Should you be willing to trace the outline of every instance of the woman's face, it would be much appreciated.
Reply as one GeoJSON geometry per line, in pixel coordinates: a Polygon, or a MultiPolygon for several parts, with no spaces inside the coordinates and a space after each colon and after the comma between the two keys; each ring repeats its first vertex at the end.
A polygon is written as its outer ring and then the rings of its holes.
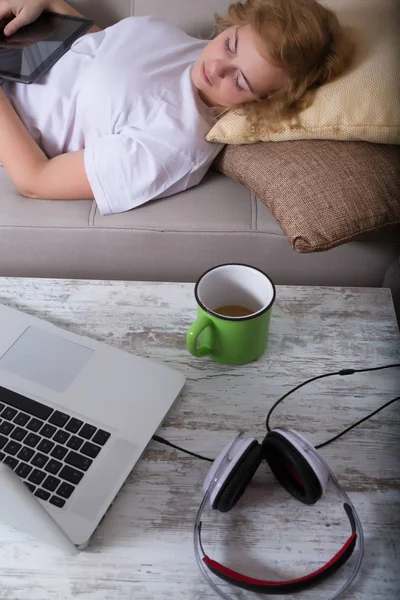
{"type": "Polygon", "coordinates": [[[192,71],[192,80],[202,99],[208,106],[232,106],[261,99],[278,89],[285,83],[287,76],[283,69],[274,65],[259,54],[255,37],[249,24],[239,27],[232,27],[224,31],[206,45],[195,64],[192,71]]]}

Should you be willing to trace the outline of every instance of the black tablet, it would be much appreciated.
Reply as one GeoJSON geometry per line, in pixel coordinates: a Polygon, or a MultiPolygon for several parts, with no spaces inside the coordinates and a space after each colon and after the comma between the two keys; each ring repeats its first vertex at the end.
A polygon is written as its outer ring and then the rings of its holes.
{"type": "Polygon", "coordinates": [[[34,83],[56,63],[71,46],[75,40],[85,33],[93,25],[93,21],[84,18],[47,12],[44,12],[36,21],[22,28],[11,36],[7,37],[2,33],[6,23],[2,22],[0,37],[0,78],[25,83],[34,83]]]}

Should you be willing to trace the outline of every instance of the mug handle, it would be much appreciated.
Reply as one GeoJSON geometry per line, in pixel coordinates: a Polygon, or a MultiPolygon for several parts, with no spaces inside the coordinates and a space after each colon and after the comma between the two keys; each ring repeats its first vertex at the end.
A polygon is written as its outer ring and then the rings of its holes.
{"type": "Polygon", "coordinates": [[[215,339],[213,334],[212,337],[212,347],[204,346],[197,347],[197,340],[202,331],[208,327],[212,328],[211,329],[212,333],[214,333],[213,329],[214,327],[212,320],[207,317],[202,315],[191,325],[186,334],[186,344],[187,348],[192,355],[196,357],[201,357],[209,355],[212,352],[215,339]]]}

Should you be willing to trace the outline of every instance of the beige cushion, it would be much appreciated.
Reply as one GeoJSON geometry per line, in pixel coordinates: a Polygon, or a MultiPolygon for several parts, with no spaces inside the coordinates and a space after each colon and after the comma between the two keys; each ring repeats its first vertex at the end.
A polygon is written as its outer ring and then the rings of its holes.
{"type": "MultiPolygon", "coordinates": [[[[392,224],[400,223],[400,147],[362,142],[296,141],[279,144],[258,143],[251,145],[227,146],[214,162],[214,166],[223,173],[247,185],[264,204],[271,210],[295,250],[305,253],[326,250],[347,242],[359,235],[392,224]]],[[[400,226],[396,234],[400,240],[400,226]]]]}
{"type": "Polygon", "coordinates": [[[222,117],[211,130],[207,137],[208,141],[232,144],[249,143],[259,141],[282,141],[300,139],[362,140],[379,143],[400,144],[400,2],[396,0],[328,0],[323,4],[335,10],[341,23],[352,28],[356,47],[356,53],[351,70],[337,80],[323,86],[317,91],[312,105],[302,112],[296,122],[286,123],[281,131],[273,133],[260,129],[256,134],[252,132],[245,116],[232,112],[222,117]]]}

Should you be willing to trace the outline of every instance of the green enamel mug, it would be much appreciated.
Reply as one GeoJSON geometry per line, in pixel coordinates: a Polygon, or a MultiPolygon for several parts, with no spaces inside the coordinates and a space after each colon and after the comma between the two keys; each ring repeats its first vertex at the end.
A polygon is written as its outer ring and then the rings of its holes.
{"type": "Polygon", "coordinates": [[[259,358],[265,351],[267,346],[271,314],[276,295],[275,286],[269,277],[262,271],[254,267],[237,263],[217,266],[205,272],[196,283],[194,292],[197,305],[197,320],[190,327],[186,335],[186,345],[190,353],[197,357],[207,356],[218,362],[237,365],[246,364],[259,358]]]}

